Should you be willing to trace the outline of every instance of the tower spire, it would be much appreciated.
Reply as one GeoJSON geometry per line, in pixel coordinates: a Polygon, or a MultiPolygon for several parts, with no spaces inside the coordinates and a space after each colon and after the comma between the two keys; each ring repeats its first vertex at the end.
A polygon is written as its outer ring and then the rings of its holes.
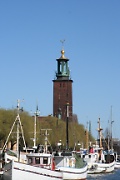
{"type": "MultiPolygon", "coordinates": [[[[65,52],[63,48],[63,47],[62,48],[61,53],[61,57],[57,59],[56,58],[57,64],[56,79],[53,80],[53,115],[58,117],[66,121],[67,116],[66,111],[66,103],[69,103],[69,119],[72,119],[72,84],[73,80],[71,80],[70,76],[69,65],[68,67],[69,59],[64,56],[65,52]]],[[[61,40],[62,45],[64,44],[65,40],[61,40]]]]}
{"type": "Polygon", "coordinates": [[[57,60],[57,67],[56,78],[59,79],[64,80],[62,79],[67,80],[70,78],[70,73],[68,64],[69,60],[70,59],[66,58],[64,54],[65,54],[65,52],[63,48],[61,51],[61,57],[55,60],[57,60]]]}

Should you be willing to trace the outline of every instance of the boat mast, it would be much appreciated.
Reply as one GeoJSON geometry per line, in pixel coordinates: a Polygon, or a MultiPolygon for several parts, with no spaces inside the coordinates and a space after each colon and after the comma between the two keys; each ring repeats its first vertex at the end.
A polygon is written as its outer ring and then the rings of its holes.
{"type": "MultiPolygon", "coordinates": [[[[107,133],[108,145],[108,150],[110,149],[110,145],[109,147],[110,143],[110,135],[109,128],[107,133]]],[[[109,121],[108,120],[108,122],[109,122],[109,121]]]]}
{"type": "Polygon", "coordinates": [[[17,148],[16,147],[17,152],[18,162],[20,157],[19,154],[19,141],[20,135],[19,137],[20,129],[21,128],[22,137],[26,152],[27,150],[26,149],[26,145],[24,135],[22,126],[20,118],[19,111],[21,110],[20,107],[20,101],[18,98],[17,103],[17,115],[15,120],[10,131],[6,141],[3,147],[3,150],[6,148],[9,138],[13,130],[15,123],[17,123],[17,144],[16,142],[17,148]]]}
{"type": "MultiPolygon", "coordinates": [[[[20,118],[19,114],[20,108],[20,100],[17,100],[17,115],[16,119],[17,127],[17,147],[16,148],[18,149],[16,149],[18,153],[19,153],[19,138],[20,138],[19,134],[20,132],[19,131],[20,125],[19,121],[20,123],[20,118]]],[[[19,158],[19,154],[18,155],[19,158]]]]}
{"type": "Polygon", "coordinates": [[[69,138],[68,132],[68,128],[69,114],[69,103],[67,103],[66,108],[67,108],[67,112],[66,125],[66,150],[70,149],[69,148],[69,140],[68,136],[69,138]]]}
{"type": "Polygon", "coordinates": [[[37,118],[39,115],[38,105],[37,104],[36,111],[34,114],[35,115],[34,118],[34,139],[33,137],[34,144],[33,148],[37,149],[35,148],[37,148],[36,143],[36,122],[37,118]]]}
{"type": "Polygon", "coordinates": [[[98,127],[99,139],[100,142],[99,143],[100,148],[102,148],[102,130],[103,130],[100,126],[100,117],[98,120],[98,127]]]}
{"type": "Polygon", "coordinates": [[[86,132],[86,148],[88,151],[88,140],[89,142],[88,135],[88,123],[87,121],[86,132]]]}
{"type": "MultiPolygon", "coordinates": [[[[48,134],[49,136],[48,131],[53,130],[51,129],[41,129],[41,131],[45,131],[45,133],[43,134],[45,137],[44,152],[47,153],[48,151],[48,142],[49,142],[48,139],[48,134]]],[[[51,143],[49,143],[49,144],[50,144],[51,143]]]]}
{"type": "Polygon", "coordinates": [[[111,108],[111,150],[113,150],[113,144],[112,131],[112,125],[114,121],[112,119],[112,105],[111,108]]]}

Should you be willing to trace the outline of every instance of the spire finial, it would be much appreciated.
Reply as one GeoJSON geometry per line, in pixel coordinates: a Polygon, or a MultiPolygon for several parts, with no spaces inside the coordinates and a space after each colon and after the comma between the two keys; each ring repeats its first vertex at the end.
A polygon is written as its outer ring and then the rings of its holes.
{"type": "Polygon", "coordinates": [[[60,41],[62,44],[61,57],[59,57],[64,59],[65,58],[64,53],[65,55],[64,46],[65,38],[64,40],[60,40],[60,41]]]}

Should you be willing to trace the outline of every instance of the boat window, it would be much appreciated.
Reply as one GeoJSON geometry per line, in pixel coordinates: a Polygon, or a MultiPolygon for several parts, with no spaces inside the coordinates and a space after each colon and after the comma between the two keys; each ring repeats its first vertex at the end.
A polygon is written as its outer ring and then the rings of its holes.
{"type": "Polygon", "coordinates": [[[61,156],[72,156],[72,153],[70,152],[63,152],[62,151],[61,156]]]}
{"type": "Polygon", "coordinates": [[[89,155],[89,158],[91,158],[91,155],[89,155]]]}
{"type": "Polygon", "coordinates": [[[32,158],[29,158],[28,160],[28,164],[32,164],[32,158]]]}
{"type": "Polygon", "coordinates": [[[48,159],[49,158],[45,157],[43,159],[43,164],[48,164],[48,159]]]}
{"type": "Polygon", "coordinates": [[[36,157],[35,160],[35,164],[40,164],[40,158],[36,157]]]}

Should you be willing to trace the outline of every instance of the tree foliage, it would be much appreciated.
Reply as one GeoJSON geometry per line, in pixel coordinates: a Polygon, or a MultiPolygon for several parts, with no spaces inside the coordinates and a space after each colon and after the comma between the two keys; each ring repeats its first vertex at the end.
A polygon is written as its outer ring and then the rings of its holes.
{"type": "MultiPolygon", "coordinates": [[[[37,144],[44,144],[44,138],[45,138],[43,129],[49,129],[48,131],[49,135],[48,137],[49,141],[53,148],[54,147],[55,147],[60,140],[64,149],[66,145],[66,122],[55,117],[49,116],[46,117],[37,117],[36,122],[36,128],[37,144]]],[[[3,144],[4,144],[16,118],[17,113],[16,109],[12,110],[10,110],[0,109],[0,145],[2,149],[3,144]]],[[[78,142],[82,145],[83,144],[84,145],[86,140],[85,129],[83,125],[82,124],[78,124],[78,120],[76,120],[72,122],[69,122],[68,130],[69,138],[69,147],[71,148],[75,148],[73,147],[77,146],[78,142]]],[[[23,130],[26,143],[27,146],[29,147],[33,146],[34,126],[34,117],[30,116],[27,112],[21,112],[20,114],[20,118],[23,130]]],[[[15,124],[12,132],[9,138],[9,141],[11,141],[12,145],[16,142],[16,124],[15,124]]],[[[92,140],[94,141],[94,139],[92,136],[92,140]]],[[[22,140],[19,141],[22,143],[22,140]]],[[[76,118],[74,119],[77,119],[77,115],[76,118]]]]}

